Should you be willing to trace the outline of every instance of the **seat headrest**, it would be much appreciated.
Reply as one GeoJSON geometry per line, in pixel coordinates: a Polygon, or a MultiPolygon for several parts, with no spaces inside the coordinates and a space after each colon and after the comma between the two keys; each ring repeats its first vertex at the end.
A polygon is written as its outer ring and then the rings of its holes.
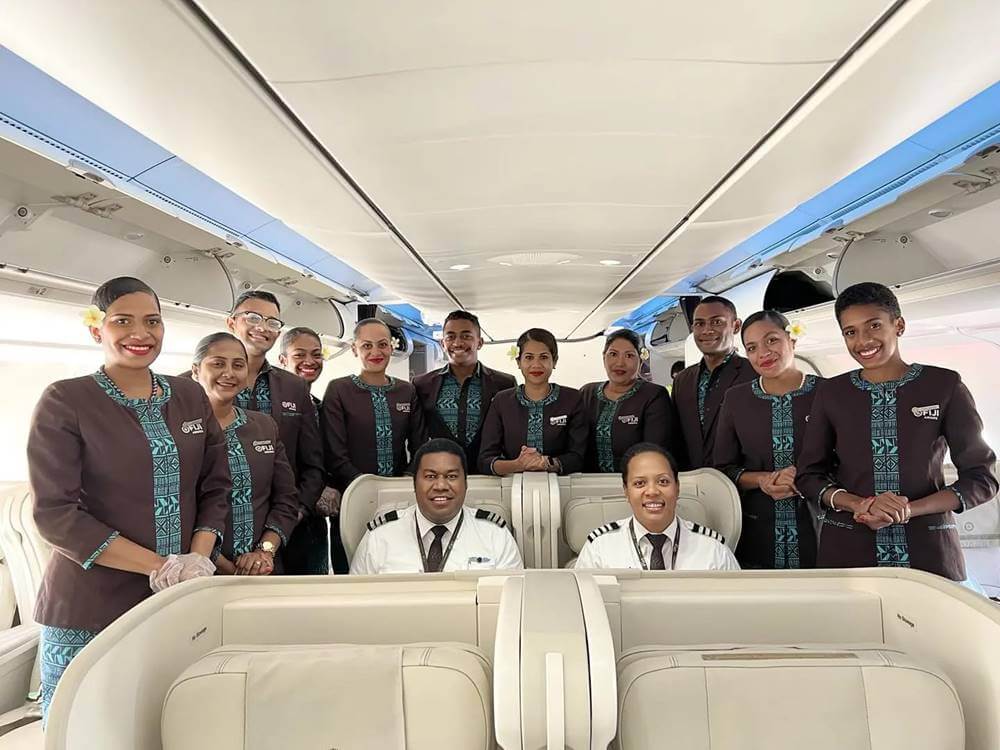
{"type": "MultiPolygon", "coordinates": [[[[629,516],[631,511],[623,491],[620,474],[584,474],[561,478],[560,485],[563,507],[562,529],[565,541],[574,554],[579,554],[589,533],[603,524],[629,516]]],[[[725,475],[713,469],[706,468],[679,474],[680,490],[676,513],[682,518],[716,530],[724,536],[726,545],[735,551],[742,525],[741,508],[738,491],[725,475]]]]}
{"type": "Polygon", "coordinates": [[[179,676],[167,693],[162,714],[163,750],[209,747],[219,750],[277,747],[393,747],[476,750],[493,747],[491,671],[487,658],[473,645],[447,644],[374,645],[227,646],[208,653],[179,676]]]}
{"type": "Polygon", "coordinates": [[[816,649],[749,646],[719,650],[694,650],[646,649],[645,655],[625,654],[619,662],[619,745],[622,750],[642,750],[663,747],[664,728],[668,728],[672,745],[679,747],[765,747],[783,750],[805,747],[817,750],[864,747],[873,750],[962,750],[965,746],[963,711],[955,687],[943,674],[900,653],[886,650],[855,650],[839,647],[816,649]],[[895,709],[901,696],[921,707],[919,720],[901,720],[895,709]]]}
{"type": "MultiPolygon", "coordinates": [[[[402,510],[416,503],[412,477],[391,478],[369,475],[361,475],[343,493],[340,514],[340,532],[348,560],[352,558],[366,530],[367,523],[377,516],[391,510],[402,510]]],[[[506,521],[509,528],[513,528],[511,508],[511,478],[473,475],[468,477],[468,484],[465,505],[472,508],[482,508],[496,513],[506,521]]]]}

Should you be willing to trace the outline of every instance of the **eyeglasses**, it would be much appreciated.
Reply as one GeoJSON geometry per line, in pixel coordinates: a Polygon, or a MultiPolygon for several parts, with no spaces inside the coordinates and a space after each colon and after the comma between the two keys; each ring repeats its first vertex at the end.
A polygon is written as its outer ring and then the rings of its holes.
{"type": "Polygon", "coordinates": [[[272,331],[277,332],[281,330],[284,325],[283,321],[274,317],[265,317],[255,312],[249,311],[235,313],[234,317],[242,316],[250,327],[264,327],[272,331]]]}

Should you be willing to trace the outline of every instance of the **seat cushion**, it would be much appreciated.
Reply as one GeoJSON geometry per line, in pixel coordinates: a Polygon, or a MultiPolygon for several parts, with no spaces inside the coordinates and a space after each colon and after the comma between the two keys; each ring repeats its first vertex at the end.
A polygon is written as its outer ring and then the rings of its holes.
{"type": "Polygon", "coordinates": [[[901,653],[882,649],[800,648],[763,646],[708,650],[637,649],[623,655],[619,662],[619,744],[622,750],[635,750],[668,746],[697,750],[739,750],[765,747],[771,750],[866,748],[873,750],[962,750],[964,746],[964,719],[958,696],[949,678],[901,653]],[[920,706],[919,712],[904,710],[906,706],[920,706]]]}
{"type": "Polygon", "coordinates": [[[464,644],[415,644],[405,645],[228,646],[211,652],[187,669],[173,684],[165,699],[162,722],[163,750],[271,750],[275,747],[381,747],[482,749],[493,748],[491,672],[488,660],[476,647],[464,644]]]}

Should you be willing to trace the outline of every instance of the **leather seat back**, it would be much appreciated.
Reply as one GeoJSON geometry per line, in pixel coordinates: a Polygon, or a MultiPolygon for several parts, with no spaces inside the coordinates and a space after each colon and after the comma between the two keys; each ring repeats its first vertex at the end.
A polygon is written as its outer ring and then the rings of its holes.
{"type": "MultiPolygon", "coordinates": [[[[380,514],[393,510],[402,510],[416,503],[412,477],[390,478],[371,475],[361,475],[344,492],[341,503],[340,532],[348,560],[352,558],[366,530],[367,523],[380,514]]],[[[512,479],[477,475],[468,477],[468,486],[465,503],[468,507],[485,509],[496,513],[505,520],[517,540],[521,538],[514,526],[511,507],[511,491],[512,479]]]]}
{"type": "Polygon", "coordinates": [[[456,643],[398,645],[228,646],[211,651],[181,674],[167,693],[162,714],[163,750],[210,747],[214,750],[263,750],[271,748],[318,748],[405,747],[414,750],[489,750],[495,746],[492,713],[492,675],[488,660],[475,646],[456,643]]]}
{"type": "MultiPolygon", "coordinates": [[[[567,559],[578,555],[591,531],[609,522],[627,517],[631,514],[619,474],[579,474],[560,478],[560,491],[563,513],[562,527],[567,559]]],[[[739,494],[736,488],[725,475],[714,469],[705,468],[679,474],[680,490],[676,512],[681,518],[714,529],[724,536],[726,545],[735,552],[742,526],[742,516],[739,494]]]]}
{"type": "Polygon", "coordinates": [[[20,484],[6,490],[0,498],[0,546],[10,572],[21,623],[33,623],[33,612],[44,572],[51,554],[51,547],[40,536],[33,520],[33,497],[27,484],[20,484]]]}
{"type": "Polygon", "coordinates": [[[966,746],[962,706],[954,686],[945,675],[899,652],[884,649],[806,648],[750,646],[707,650],[636,649],[623,655],[618,664],[619,716],[618,746],[623,750],[641,750],[664,747],[707,748],[765,747],[774,750],[865,748],[872,750],[961,750],[966,746]],[[900,705],[920,706],[918,713],[900,713],[900,705]]]}

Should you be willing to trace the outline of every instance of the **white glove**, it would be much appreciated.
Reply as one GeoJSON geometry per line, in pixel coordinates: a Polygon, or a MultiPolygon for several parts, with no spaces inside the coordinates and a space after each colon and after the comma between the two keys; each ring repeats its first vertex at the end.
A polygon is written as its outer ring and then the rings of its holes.
{"type": "Polygon", "coordinates": [[[195,578],[214,575],[216,568],[215,563],[205,556],[197,553],[188,553],[177,556],[177,560],[181,564],[180,577],[181,582],[195,578]]]}
{"type": "Polygon", "coordinates": [[[165,561],[159,570],[152,571],[149,576],[150,587],[153,592],[159,592],[179,582],[182,569],[182,565],[179,560],[177,555],[172,554],[167,556],[165,561]]]}

